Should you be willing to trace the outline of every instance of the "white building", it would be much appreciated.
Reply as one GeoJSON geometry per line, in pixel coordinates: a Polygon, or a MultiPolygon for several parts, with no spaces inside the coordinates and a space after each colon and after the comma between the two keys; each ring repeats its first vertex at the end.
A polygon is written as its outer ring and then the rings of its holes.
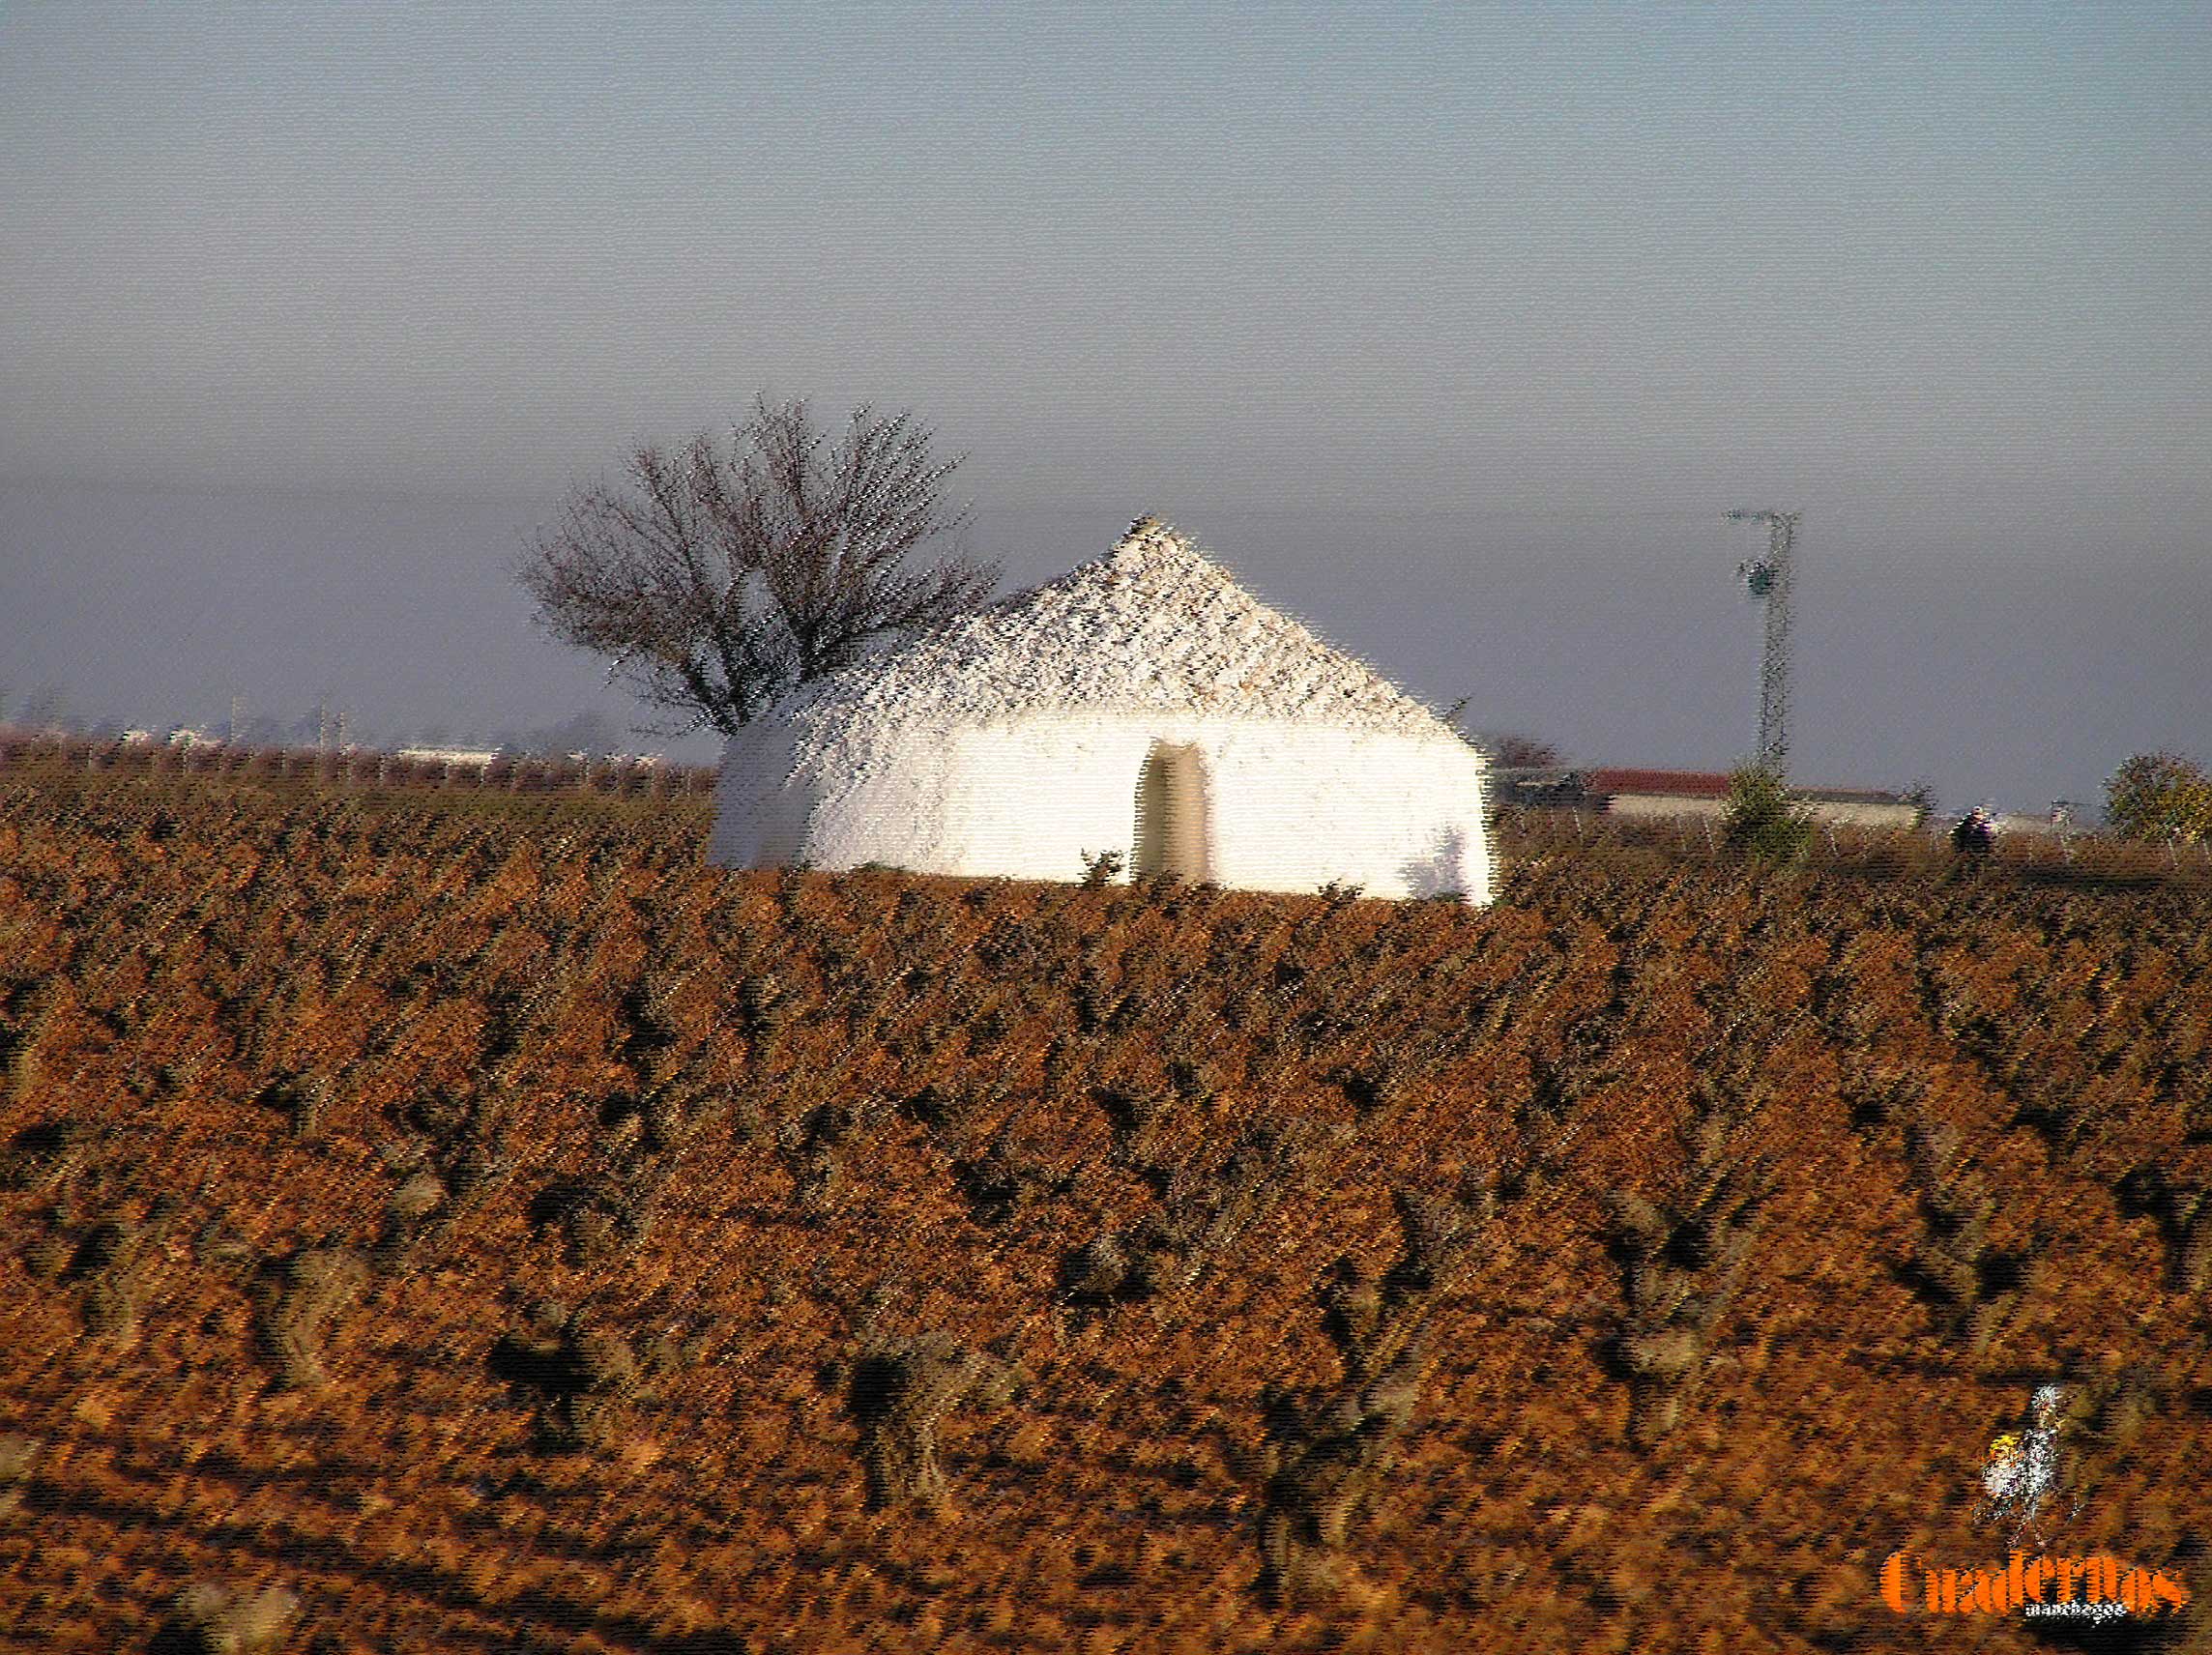
{"type": "Polygon", "coordinates": [[[1311,891],[1333,880],[1381,898],[1457,893],[1472,904],[1490,900],[1492,864],[1484,832],[1482,756],[1435,714],[1291,618],[1257,602],[1185,537],[1146,517],[1104,558],[932,631],[886,655],[802,686],[727,743],[709,860],[729,867],[805,863],[830,871],[873,863],[931,874],[1076,881],[1098,854],[1120,854],[1124,877],[1163,871],[1234,888],[1311,891]]]}
{"type": "Polygon", "coordinates": [[[456,768],[485,768],[497,762],[501,754],[495,749],[472,749],[443,746],[420,745],[399,748],[393,756],[405,761],[426,763],[440,763],[456,768]]]}
{"type": "MultiPolygon", "coordinates": [[[[1732,779],[1728,773],[1615,769],[1583,771],[1581,798],[1617,817],[1673,819],[1688,817],[1720,818],[1724,813],[1732,779]]],[[[1826,826],[1885,829],[1910,829],[1918,819],[1918,807],[1902,794],[1869,789],[1791,787],[1789,794],[1796,806],[1815,822],[1826,826]]]]}

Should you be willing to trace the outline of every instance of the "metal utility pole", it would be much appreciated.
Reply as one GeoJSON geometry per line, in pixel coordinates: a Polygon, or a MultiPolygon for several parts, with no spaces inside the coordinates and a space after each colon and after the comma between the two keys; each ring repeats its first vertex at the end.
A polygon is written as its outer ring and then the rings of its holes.
{"type": "Polygon", "coordinates": [[[1801,513],[1741,508],[1726,512],[1727,521],[1765,523],[1770,540],[1766,557],[1744,562],[1737,569],[1751,595],[1765,603],[1765,638],[1761,673],[1758,763],[1779,777],[1787,774],[1788,734],[1789,641],[1793,543],[1801,513]]]}

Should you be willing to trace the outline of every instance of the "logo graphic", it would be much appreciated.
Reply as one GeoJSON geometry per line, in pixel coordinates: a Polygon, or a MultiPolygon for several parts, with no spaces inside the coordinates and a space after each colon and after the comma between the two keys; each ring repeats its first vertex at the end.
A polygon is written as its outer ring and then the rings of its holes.
{"type": "MultiPolygon", "coordinates": [[[[2023,1535],[2032,1534],[2039,1547],[2048,1543],[2041,1524],[2058,1496],[2061,1469],[2059,1437],[2066,1424],[2062,1411],[2064,1391],[2056,1384],[2045,1384],[2034,1393],[2030,1407],[2031,1424],[2023,1432],[2002,1434],[1990,1444],[1981,1477],[1984,1497],[1974,1511],[1974,1526],[2010,1524],[2007,1545],[2018,1546],[2023,1535]]],[[[2080,1512],[2080,1497],[2059,1521],[2069,1521],[2080,1512]]]]}
{"type": "Polygon", "coordinates": [[[2082,1498],[2067,1487],[2061,1438],[2067,1426],[2062,1387],[2048,1383],[2034,1391],[2023,1429],[2001,1434],[1990,1443],[1981,1468],[1974,1526],[1994,1526],[2005,1532],[2009,1561],[1985,1567],[1937,1568],[1908,1551],[1892,1553],[1880,1572],[1880,1594],[1891,1611],[1905,1614],[1970,1613],[2081,1617],[2101,1620],[2126,1615],[2149,1617],[2176,1613],[2192,1600],[2187,1585],[2163,1571],[2142,1568],[2107,1553],[2079,1556],[2029,1555],[2020,1543],[2031,1537],[2039,1551],[2050,1543],[2048,1535],[2079,1514],[2082,1498]]]}

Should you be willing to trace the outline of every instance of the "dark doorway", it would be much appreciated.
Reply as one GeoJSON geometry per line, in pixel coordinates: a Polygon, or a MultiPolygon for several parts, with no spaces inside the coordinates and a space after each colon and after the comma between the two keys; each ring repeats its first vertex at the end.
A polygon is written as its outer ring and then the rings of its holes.
{"type": "Polygon", "coordinates": [[[1143,765],[1137,787],[1135,851],[1130,866],[1135,877],[1168,873],[1192,884],[1208,878],[1208,829],[1202,766],[1196,746],[1154,743],[1143,765]]]}

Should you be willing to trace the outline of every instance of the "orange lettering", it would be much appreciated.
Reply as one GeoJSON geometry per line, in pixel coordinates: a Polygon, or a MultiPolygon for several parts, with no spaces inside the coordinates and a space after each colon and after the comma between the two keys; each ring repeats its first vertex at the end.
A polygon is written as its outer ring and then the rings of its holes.
{"type": "Polygon", "coordinates": [[[1968,1605],[1970,1611],[1994,1614],[2004,1614],[2010,1606],[2005,1576],[1999,1572],[1976,1570],[1972,1572],[1972,1582],[1968,1605]]]}
{"type": "Polygon", "coordinates": [[[1910,1554],[1904,1552],[1892,1553],[1884,1563],[1880,1577],[1880,1588],[1884,1603],[1894,1611],[1901,1613],[1909,1612],[1905,1597],[1905,1582],[1907,1560],[1910,1554]]]}
{"type": "Polygon", "coordinates": [[[2096,1554],[2084,1560],[2087,1585],[2088,1600],[2093,1603],[2115,1601],[2119,1598],[2120,1560],[2109,1554],[2096,1554]]]}
{"type": "Polygon", "coordinates": [[[2157,1597],[2177,1611],[2191,1602],[2191,1594],[2182,1582],[2161,1571],[2155,1575],[2151,1586],[2157,1597]]]}
{"type": "Polygon", "coordinates": [[[2058,1602],[2069,1602],[2073,1600],[2075,1586],[2081,1576],[2081,1560],[2070,1557],[2061,1557],[2056,1560],[2056,1571],[2059,1587],[2058,1602]]]}
{"type": "Polygon", "coordinates": [[[2016,1606],[2025,1601],[2023,1567],[2024,1553],[2016,1548],[2010,1553],[2007,1580],[2011,1603],[2016,1606]]]}
{"type": "Polygon", "coordinates": [[[2043,1603],[2043,1588],[2053,1579],[2054,1569],[2052,1560],[2046,1556],[2039,1556],[2035,1562],[2024,1569],[2023,1578],[2023,1601],[2043,1603]]]}

